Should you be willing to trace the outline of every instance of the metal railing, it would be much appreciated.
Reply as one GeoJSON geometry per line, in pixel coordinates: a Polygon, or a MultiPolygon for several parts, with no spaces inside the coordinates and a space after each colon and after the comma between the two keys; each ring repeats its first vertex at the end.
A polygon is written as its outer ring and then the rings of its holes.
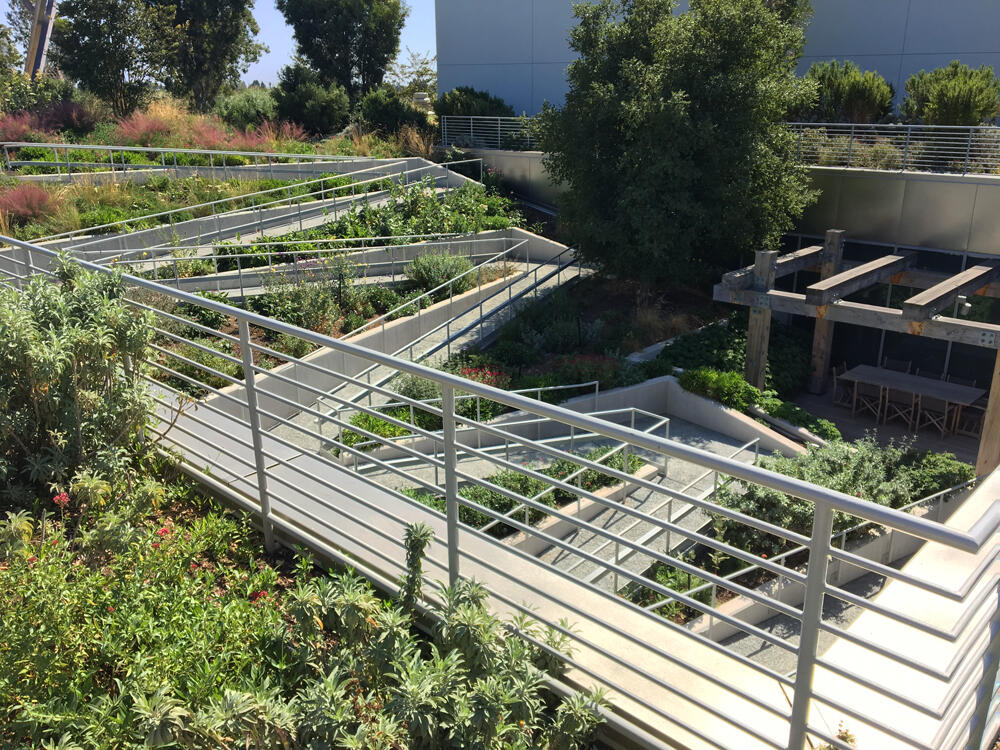
{"type": "MultiPolygon", "coordinates": [[[[808,165],[849,167],[896,171],[938,172],[960,174],[1000,174],[1000,126],[933,126],[909,124],[874,124],[789,122],[796,140],[796,154],[799,161],[808,165]]],[[[531,118],[517,117],[469,117],[445,116],[440,118],[442,145],[485,149],[534,150],[537,144],[532,135],[531,118]]]]}
{"type": "Polygon", "coordinates": [[[267,248],[252,252],[238,252],[241,246],[230,245],[236,252],[216,252],[221,246],[210,246],[207,254],[190,255],[192,248],[156,248],[170,251],[170,255],[134,258],[120,264],[118,258],[102,259],[100,265],[115,265],[135,274],[188,290],[223,289],[239,290],[241,297],[247,289],[303,279],[307,275],[314,281],[327,281],[334,277],[334,271],[327,267],[333,258],[343,258],[349,261],[365,283],[371,278],[383,278],[394,284],[413,258],[414,250],[464,256],[475,265],[491,260],[498,254],[487,247],[511,245],[512,241],[506,238],[478,238],[453,235],[453,239],[432,239],[417,242],[352,246],[342,239],[253,243],[252,247],[267,248]]]}
{"type": "MultiPolygon", "coordinates": [[[[446,189],[453,173],[450,168],[459,164],[478,163],[481,167],[481,160],[472,159],[440,164],[430,164],[407,170],[405,161],[371,167],[354,172],[302,181],[279,187],[130,218],[39,238],[36,242],[59,242],[63,244],[82,236],[90,241],[74,242],[70,245],[76,253],[96,244],[107,244],[109,239],[118,241],[121,255],[130,249],[140,252],[149,252],[149,248],[169,244],[169,238],[150,244],[141,241],[139,248],[126,247],[130,234],[145,229],[155,230],[169,226],[172,233],[194,213],[195,219],[208,218],[215,223],[216,234],[236,237],[242,232],[264,231],[276,221],[297,222],[303,228],[303,202],[319,204],[313,211],[317,215],[327,216],[326,201],[346,197],[351,207],[356,197],[368,198],[373,194],[382,194],[387,188],[386,180],[392,184],[404,186],[416,181],[425,182],[436,188],[439,180],[444,180],[446,189]],[[222,227],[224,218],[246,213],[246,220],[240,224],[222,227]],[[292,188],[313,188],[304,193],[291,194],[292,188]],[[285,192],[285,197],[276,197],[285,192]],[[287,207],[287,212],[279,210],[287,207]]],[[[337,211],[335,203],[333,209],[335,219],[337,211]]],[[[205,233],[198,231],[198,238],[205,233]]]]}
{"type": "Polygon", "coordinates": [[[451,116],[441,116],[440,121],[441,142],[443,146],[516,150],[534,150],[536,143],[530,128],[531,117],[451,116]]]}
{"type": "Polygon", "coordinates": [[[995,174],[1000,172],[1000,128],[993,126],[936,126],[895,124],[807,123],[796,122],[789,125],[795,135],[797,157],[803,163],[812,165],[850,167],[897,171],[941,172],[959,174],[995,174]]]}
{"type": "Polygon", "coordinates": [[[3,172],[12,172],[25,167],[47,169],[58,175],[100,169],[123,173],[133,170],[182,170],[208,167],[213,177],[219,169],[225,177],[238,175],[240,167],[252,167],[256,170],[267,169],[271,177],[277,176],[274,170],[275,164],[308,164],[328,162],[348,162],[371,159],[366,157],[318,154],[300,154],[276,152],[202,149],[38,142],[3,142],[3,172]],[[17,153],[24,148],[52,151],[52,161],[24,159],[16,159],[17,153]],[[144,158],[143,162],[133,162],[125,155],[136,155],[144,158]]]}
{"type": "MultiPolygon", "coordinates": [[[[144,366],[161,421],[149,430],[184,457],[187,469],[260,516],[269,548],[279,535],[307,544],[391,588],[402,570],[404,525],[422,519],[438,531],[425,562],[425,579],[474,577],[487,588],[497,609],[528,614],[571,641],[573,652],[564,656],[576,682],[607,686],[617,709],[665,739],[683,735],[705,746],[727,748],[763,747],[800,749],[820,743],[851,750],[834,728],[839,718],[858,734],[863,728],[908,747],[944,750],[981,747],[995,688],[1000,610],[997,605],[997,534],[1000,506],[994,502],[965,531],[609,421],[491,387],[135,277],[125,276],[130,304],[153,318],[154,355],[144,366]],[[354,472],[331,458],[303,451],[299,437],[331,441],[307,425],[273,415],[274,404],[288,403],[307,416],[326,416],[287,397],[276,386],[284,381],[316,397],[328,396],[330,381],[342,381],[403,402],[417,403],[329,368],[312,358],[297,358],[273,348],[280,335],[435,382],[442,395],[441,408],[418,406],[441,417],[442,431],[412,430],[436,445],[432,453],[392,443],[411,460],[403,466],[366,454],[362,458],[381,472],[354,472]],[[787,529],[740,510],[676,490],[492,424],[477,422],[456,411],[456,390],[524,411],[562,431],[573,427],[659,461],[678,459],[800,499],[813,514],[809,532],[787,529]],[[484,478],[499,471],[561,491],[687,539],[701,549],[755,565],[786,584],[804,587],[804,604],[791,606],[772,593],[720,576],[703,563],[617,534],[574,513],[572,506],[554,507],[484,478]],[[567,460],[638,489],[678,500],[803,550],[803,570],[779,564],[739,547],[540,472],[541,462],[567,460]],[[794,658],[795,670],[787,675],[559,569],[546,558],[545,550],[565,551],[777,647],[794,658]],[[555,522],[721,586],[798,623],[798,639],[762,629],[592,553],[568,534],[552,532],[555,522]],[[923,550],[947,555],[948,565],[898,569],[833,546],[835,511],[932,543],[923,550]],[[830,560],[861,567],[908,592],[910,604],[862,598],[828,581],[830,560]],[[457,427],[472,427],[540,458],[531,464],[457,443],[457,427]],[[235,319],[238,336],[211,330],[165,311],[179,301],[235,319]],[[538,548],[534,551],[492,538],[462,521],[472,512],[509,526],[538,548]],[[855,629],[823,615],[825,600],[848,601],[884,627],[855,629]],[[188,382],[239,407],[236,417],[203,401],[196,411],[184,406],[176,387],[188,382]],[[189,330],[213,339],[226,370],[190,358],[180,346],[196,345],[189,330]],[[820,634],[869,657],[847,664],[817,650],[820,634]],[[401,492],[400,483],[440,498],[441,513],[401,492]],[[519,504],[552,524],[527,524],[507,511],[519,504]],[[278,376],[268,363],[274,360],[295,362],[295,370],[278,376]],[[490,499],[480,502],[459,486],[488,490],[490,499]],[[277,420],[281,430],[263,431],[261,419],[277,420]]],[[[0,236],[0,284],[16,288],[48,273],[54,251],[0,236]]],[[[389,445],[380,436],[328,415],[329,422],[389,445]]],[[[410,429],[405,423],[353,402],[353,408],[410,429]]],[[[108,268],[72,259],[98,274],[108,268]]],[[[341,443],[339,450],[357,456],[357,448],[341,443]]]]}

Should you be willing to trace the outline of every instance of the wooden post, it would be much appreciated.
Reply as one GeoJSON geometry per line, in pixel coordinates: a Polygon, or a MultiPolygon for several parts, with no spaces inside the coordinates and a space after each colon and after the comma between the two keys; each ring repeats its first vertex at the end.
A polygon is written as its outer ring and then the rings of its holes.
{"type": "Polygon", "coordinates": [[[976,469],[977,476],[983,476],[989,474],[1000,465],[1000,351],[998,351],[995,363],[990,394],[984,419],[977,460],[976,469]]]}
{"type": "Polygon", "coordinates": [[[778,252],[774,251],[756,251],[755,262],[751,289],[759,294],[764,306],[751,306],[749,313],[749,321],[745,365],[745,378],[752,385],[763,390],[765,386],[766,368],[771,318],[771,312],[766,295],[773,287],[775,278],[778,252]]]}
{"type": "MultiPolygon", "coordinates": [[[[824,392],[829,374],[834,323],[821,314],[827,306],[817,307],[817,316],[814,332],[811,361],[812,372],[809,389],[811,393],[820,394],[824,392]]],[[[838,273],[842,258],[844,230],[827,230],[825,237],[824,248],[821,256],[820,279],[824,280],[838,273]]]]}

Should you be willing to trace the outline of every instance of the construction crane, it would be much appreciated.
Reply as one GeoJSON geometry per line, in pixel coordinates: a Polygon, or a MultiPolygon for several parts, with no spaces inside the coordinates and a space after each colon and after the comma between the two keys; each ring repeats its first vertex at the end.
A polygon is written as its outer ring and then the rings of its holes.
{"type": "Polygon", "coordinates": [[[25,60],[24,73],[32,78],[42,73],[45,66],[47,50],[56,13],[56,0],[38,0],[37,4],[26,0],[20,0],[21,4],[33,18],[30,39],[25,60]]]}

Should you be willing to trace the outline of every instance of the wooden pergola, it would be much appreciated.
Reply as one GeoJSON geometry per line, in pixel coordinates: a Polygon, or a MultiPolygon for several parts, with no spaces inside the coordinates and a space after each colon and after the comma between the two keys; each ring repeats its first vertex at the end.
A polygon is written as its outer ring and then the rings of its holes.
{"type": "Polygon", "coordinates": [[[714,300],[750,307],[746,360],[746,380],[763,389],[772,311],[816,318],[812,347],[810,391],[822,393],[830,371],[834,325],[839,322],[998,350],[977,458],[977,475],[987,474],[1000,464],[1000,325],[966,320],[939,314],[953,306],[959,296],[978,295],[1000,298],[1000,264],[982,262],[953,275],[914,268],[916,252],[901,250],[848,268],[842,263],[844,230],[828,230],[823,244],[780,255],[774,251],[757,251],[754,265],[725,274],[714,288],[714,300]],[[923,290],[903,302],[901,309],[848,301],[844,298],[871,286],[885,282],[923,290]],[[775,279],[805,270],[819,271],[820,280],[798,293],[774,289],[775,279]]]}

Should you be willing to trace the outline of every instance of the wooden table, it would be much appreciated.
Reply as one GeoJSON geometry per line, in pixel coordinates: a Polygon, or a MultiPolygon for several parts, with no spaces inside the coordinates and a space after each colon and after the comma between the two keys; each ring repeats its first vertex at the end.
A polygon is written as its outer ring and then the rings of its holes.
{"type": "Polygon", "coordinates": [[[901,391],[944,401],[946,405],[969,406],[987,393],[986,389],[952,383],[945,380],[930,378],[868,365],[858,365],[838,377],[856,384],[862,383],[888,389],[901,391]]]}

